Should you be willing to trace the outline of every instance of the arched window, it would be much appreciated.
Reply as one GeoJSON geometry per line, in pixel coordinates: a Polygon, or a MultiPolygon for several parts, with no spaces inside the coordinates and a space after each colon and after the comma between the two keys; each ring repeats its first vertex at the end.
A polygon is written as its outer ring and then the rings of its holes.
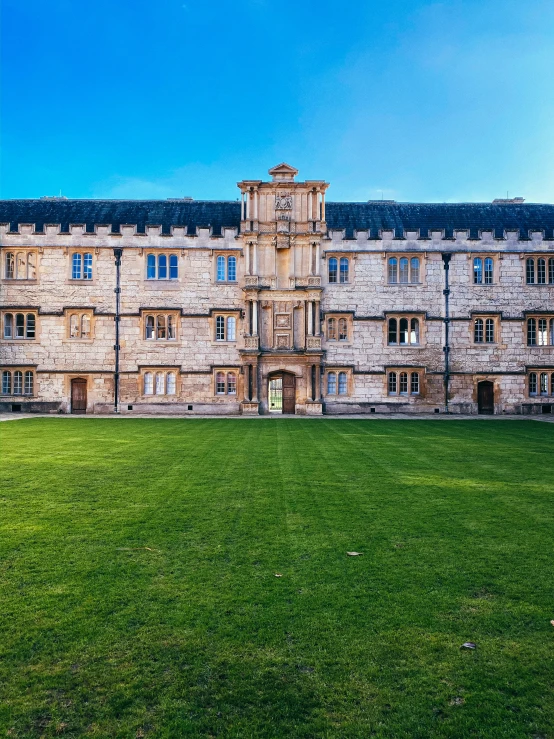
{"type": "Polygon", "coordinates": [[[388,390],[389,394],[396,394],[397,392],[397,374],[394,372],[389,372],[388,377],[388,390]]]}
{"type": "Polygon", "coordinates": [[[412,318],[410,324],[410,343],[415,345],[419,344],[419,320],[416,318],[412,318]]]}
{"type": "Polygon", "coordinates": [[[419,394],[420,389],[419,374],[418,372],[412,372],[411,375],[411,389],[410,391],[412,395],[417,394],[419,394]]]}
{"type": "Polygon", "coordinates": [[[327,376],[327,395],[336,395],[337,385],[337,380],[335,372],[329,372],[327,376]]]}
{"type": "Polygon", "coordinates": [[[216,316],[216,341],[225,341],[225,316],[216,316]]]}
{"type": "Polygon", "coordinates": [[[227,393],[230,395],[236,395],[236,375],[233,373],[228,373],[227,378],[227,393]]]}
{"type": "Polygon", "coordinates": [[[87,339],[90,338],[90,324],[91,322],[89,314],[83,314],[81,317],[81,338],[87,339]]]}
{"type": "Polygon", "coordinates": [[[548,379],[548,374],[544,372],[540,374],[540,395],[548,395],[548,384],[549,386],[548,379]]]}
{"type": "Polygon", "coordinates": [[[530,317],[527,321],[527,345],[533,346],[537,344],[536,327],[536,319],[530,317]]]}
{"type": "Polygon", "coordinates": [[[15,338],[25,338],[25,317],[23,313],[17,313],[15,317],[15,338]]]}
{"type": "Polygon", "coordinates": [[[408,374],[405,372],[401,372],[399,375],[399,393],[407,395],[408,393],[408,374]]]}
{"type": "Polygon", "coordinates": [[[153,372],[145,372],[144,377],[144,395],[151,395],[154,393],[153,376],[153,372]]]}
{"type": "Polygon", "coordinates": [[[227,319],[227,338],[226,336],[227,341],[236,341],[236,319],[232,316],[228,316],[227,319]]]}
{"type": "Polygon", "coordinates": [[[344,318],[340,318],[338,322],[338,337],[339,341],[344,341],[348,340],[347,320],[344,318]]]}
{"type": "Polygon", "coordinates": [[[167,395],[174,395],[176,391],[176,377],[175,373],[171,372],[167,374],[167,395]]]}
{"type": "Polygon", "coordinates": [[[402,257],[399,261],[399,281],[404,284],[409,282],[409,263],[408,258],[402,257]]]}
{"type": "Polygon", "coordinates": [[[388,342],[390,345],[394,345],[398,343],[397,330],[398,322],[396,318],[389,318],[388,337],[388,342]]]}
{"type": "Polygon", "coordinates": [[[155,395],[161,395],[165,394],[165,377],[163,372],[157,372],[155,376],[155,395]]]}
{"type": "Polygon", "coordinates": [[[474,343],[482,343],[484,339],[484,324],[483,319],[479,318],[475,320],[474,327],[474,343]]]}
{"type": "Polygon", "coordinates": [[[85,253],[83,256],[83,279],[88,280],[92,279],[92,253],[85,253]]]}
{"type": "Polygon", "coordinates": [[[540,257],[537,261],[537,284],[546,284],[546,259],[540,257]]]}
{"type": "Polygon", "coordinates": [[[221,372],[216,372],[216,394],[220,395],[225,394],[226,387],[225,378],[225,373],[221,372]]]}
{"type": "Polygon", "coordinates": [[[484,263],[485,270],[484,273],[484,284],[493,284],[494,268],[494,263],[492,258],[485,258],[484,263]]]}
{"type": "Polygon", "coordinates": [[[167,279],[167,256],[164,254],[159,254],[158,257],[158,279],[167,279]]]}
{"type": "Polygon", "coordinates": [[[388,259],[388,281],[390,284],[394,284],[398,282],[398,262],[397,258],[393,257],[388,259]]]}
{"type": "Polygon", "coordinates": [[[34,385],[34,379],[32,371],[26,371],[24,377],[24,395],[33,395],[34,385]]]}
{"type": "Polygon", "coordinates": [[[540,346],[544,346],[548,345],[547,324],[547,319],[543,318],[538,318],[538,329],[537,340],[538,338],[537,344],[540,346]]]}
{"type": "Polygon", "coordinates": [[[13,395],[21,395],[23,392],[23,373],[20,371],[15,371],[13,376],[14,378],[13,395]]]}
{"type": "Polygon", "coordinates": [[[228,270],[227,281],[236,281],[236,256],[229,256],[227,261],[228,263],[228,270]]]}
{"type": "Polygon", "coordinates": [[[483,260],[477,256],[473,261],[473,266],[474,284],[483,284],[483,260]]]}
{"type": "Polygon", "coordinates": [[[17,279],[27,279],[27,267],[26,254],[23,252],[18,252],[16,259],[16,271],[17,279]]]}
{"type": "Polygon", "coordinates": [[[340,283],[348,283],[349,279],[349,262],[348,258],[342,257],[340,260],[340,283]]]}
{"type": "Polygon", "coordinates": [[[11,395],[12,379],[12,375],[10,371],[3,371],[2,376],[2,394],[7,395],[11,395]]]}
{"type": "Polygon", "coordinates": [[[80,338],[79,314],[71,314],[70,319],[70,338],[80,338]]]}
{"type": "Polygon", "coordinates": [[[488,343],[494,343],[495,338],[494,335],[494,319],[488,318],[485,323],[485,341],[488,343]]]}
{"type": "Polygon", "coordinates": [[[168,340],[173,340],[176,338],[175,321],[175,317],[171,314],[167,316],[167,336],[168,340]]]}
{"type": "Polygon", "coordinates": [[[153,315],[146,315],[146,340],[155,339],[155,320],[153,315]]]}
{"type": "Polygon", "coordinates": [[[4,335],[3,333],[5,339],[13,339],[13,314],[7,312],[4,316],[4,335]]]}
{"type": "Polygon", "coordinates": [[[5,279],[14,279],[15,275],[15,256],[13,252],[7,252],[5,258],[5,279]]]}
{"type": "Polygon", "coordinates": [[[147,279],[156,279],[156,258],[155,254],[147,254],[147,279]]]}
{"type": "Polygon", "coordinates": [[[338,395],[347,395],[347,372],[339,372],[338,379],[338,395]]]}
{"type": "Polygon", "coordinates": [[[27,255],[27,278],[32,280],[36,279],[36,256],[34,252],[29,252],[27,255]]]}
{"type": "Polygon", "coordinates": [[[399,322],[399,333],[400,337],[399,341],[400,345],[405,345],[409,343],[408,328],[408,318],[401,318],[399,322]]]}
{"type": "Polygon", "coordinates": [[[550,330],[549,334],[550,345],[554,347],[554,318],[550,318],[550,330]]]}
{"type": "Polygon", "coordinates": [[[158,314],[156,317],[156,339],[166,339],[167,336],[166,331],[166,316],[162,314],[158,314]]]}
{"type": "Polygon", "coordinates": [[[74,253],[72,257],[72,279],[81,279],[82,275],[82,255],[79,253],[74,253]]]}
{"type": "Polygon", "coordinates": [[[554,258],[550,258],[548,262],[549,268],[548,266],[549,275],[549,279],[548,277],[549,284],[554,284],[554,258]]]}
{"type": "Polygon", "coordinates": [[[174,280],[178,279],[178,256],[175,254],[171,254],[169,258],[169,275],[170,279],[174,280]]]}
{"type": "Polygon", "coordinates": [[[533,396],[537,394],[537,374],[533,372],[529,374],[529,395],[533,396]]]}
{"type": "Polygon", "coordinates": [[[217,257],[217,281],[225,281],[225,257],[221,255],[217,257]]]}
{"type": "Polygon", "coordinates": [[[336,325],[337,323],[335,318],[328,318],[328,329],[327,336],[328,340],[337,340],[337,329],[336,325]]]}
{"type": "Polygon", "coordinates": [[[35,325],[36,327],[35,318],[35,314],[29,313],[26,317],[26,339],[35,339],[35,325]]]}
{"type": "Polygon", "coordinates": [[[526,259],[526,280],[527,284],[535,284],[535,261],[531,258],[526,259]]]}
{"type": "Polygon", "coordinates": [[[337,283],[338,260],[334,256],[329,259],[328,269],[329,283],[337,283]]]}
{"type": "Polygon", "coordinates": [[[419,283],[420,279],[420,260],[416,257],[412,257],[410,261],[410,267],[411,271],[410,278],[410,282],[414,284],[419,283]]]}

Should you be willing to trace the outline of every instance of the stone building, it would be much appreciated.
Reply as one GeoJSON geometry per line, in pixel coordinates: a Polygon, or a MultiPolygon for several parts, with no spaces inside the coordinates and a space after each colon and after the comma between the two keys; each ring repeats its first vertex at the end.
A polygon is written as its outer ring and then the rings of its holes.
{"type": "Polygon", "coordinates": [[[42,199],[0,201],[1,304],[0,410],[103,413],[117,408],[121,413],[228,414],[298,413],[307,415],[381,412],[550,413],[554,404],[554,205],[526,204],[519,198],[484,204],[400,204],[390,200],[355,203],[326,202],[326,181],[297,181],[295,168],[283,163],[269,170],[271,181],[243,180],[238,201],[195,201],[191,198],[146,201],[42,199]]]}

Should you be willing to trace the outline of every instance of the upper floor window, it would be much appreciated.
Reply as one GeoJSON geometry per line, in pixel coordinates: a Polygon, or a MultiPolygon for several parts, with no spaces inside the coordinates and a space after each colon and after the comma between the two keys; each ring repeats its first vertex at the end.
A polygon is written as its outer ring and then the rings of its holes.
{"type": "Polygon", "coordinates": [[[235,282],[237,279],[237,261],[236,256],[231,255],[227,256],[222,255],[218,255],[216,265],[216,280],[219,282],[235,282]]]}
{"type": "Polygon", "coordinates": [[[494,272],[494,262],[493,258],[489,257],[484,258],[480,257],[475,257],[473,260],[473,284],[493,284],[494,272]]]}
{"type": "Polygon", "coordinates": [[[528,378],[528,387],[530,396],[554,396],[554,371],[546,371],[544,372],[530,372],[528,378]]]}
{"type": "Polygon", "coordinates": [[[148,280],[174,280],[178,279],[178,254],[152,253],[148,253],[146,260],[146,276],[148,280]]]}
{"type": "Polygon", "coordinates": [[[91,317],[90,313],[76,313],[70,313],[69,318],[69,339],[91,339],[91,317]]]}
{"type": "Polygon", "coordinates": [[[387,387],[389,395],[401,395],[399,396],[420,395],[421,380],[419,371],[389,371],[387,378],[387,387]]]}
{"type": "Polygon", "coordinates": [[[88,252],[80,253],[82,252],[76,252],[72,254],[71,271],[71,278],[74,280],[91,280],[93,272],[92,267],[92,253],[88,252]]]}
{"type": "Polygon", "coordinates": [[[10,370],[2,370],[2,395],[23,395],[32,396],[34,393],[34,372],[30,370],[10,370]]]}
{"type": "Polygon", "coordinates": [[[398,317],[400,318],[388,318],[388,345],[420,345],[420,322],[418,318],[398,317]]]}
{"type": "Polygon", "coordinates": [[[330,257],[328,264],[328,279],[329,283],[349,283],[349,259],[345,257],[338,258],[336,257],[330,257]]]}
{"type": "Polygon", "coordinates": [[[342,317],[340,318],[330,317],[327,321],[327,339],[331,341],[348,341],[348,322],[346,318],[342,317]]]}
{"type": "Polygon", "coordinates": [[[527,319],[527,345],[532,346],[554,346],[554,317],[533,317],[527,319]]]}
{"type": "Polygon", "coordinates": [[[530,257],[526,259],[526,284],[554,284],[554,258],[536,257],[530,257]]]}
{"type": "Polygon", "coordinates": [[[148,371],[144,373],[143,380],[143,395],[176,395],[176,372],[154,371],[148,371]]]}
{"type": "Polygon", "coordinates": [[[388,284],[416,284],[420,283],[420,261],[419,257],[414,257],[403,256],[399,257],[390,257],[388,260],[388,284]]]}
{"type": "Polygon", "coordinates": [[[236,341],[236,316],[230,316],[218,315],[215,319],[215,337],[216,341],[224,341],[231,342],[236,341]]]}
{"type": "Polygon", "coordinates": [[[236,395],[237,391],[237,375],[233,372],[229,372],[217,371],[215,377],[215,389],[216,395],[236,395]]]}
{"type": "Polygon", "coordinates": [[[495,322],[493,318],[476,318],[474,321],[473,333],[474,337],[474,343],[495,343],[495,322]]]}
{"type": "Polygon", "coordinates": [[[144,335],[146,340],[176,340],[176,331],[177,317],[174,313],[168,314],[155,313],[157,314],[146,314],[144,318],[144,335]]]}
{"type": "Polygon", "coordinates": [[[327,395],[348,395],[348,377],[347,372],[343,371],[337,372],[331,371],[327,373],[327,395]]]}
{"type": "Polygon", "coordinates": [[[36,336],[36,314],[32,313],[13,313],[9,312],[3,314],[3,335],[4,339],[23,339],[33,340],[36,336]]]}
{"type": "Polygon", "coordinates": [[[4,275],[5,279],[36,280],[36,252],[32,251],[9,251],[5,253],[4,262],[4,275]]]}

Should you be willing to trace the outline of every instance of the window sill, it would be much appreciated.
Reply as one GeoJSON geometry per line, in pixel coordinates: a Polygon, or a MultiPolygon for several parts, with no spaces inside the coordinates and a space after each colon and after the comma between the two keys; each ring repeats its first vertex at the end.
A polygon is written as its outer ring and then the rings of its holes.
{"type": "Polygon", "coordinates": [[[29,285],[38,284],[38,279],[29,279],[7,278],[3,277],[5,278],[1,278],[2,283],[10,284],[16,284],[29,285]]]}
{"type": "Polygon", "coordinates": [[[386,283],[384,284],[388,287],[400,287],[404,288],[409,287],[419,287],[423,286],[424,283],[418,282],[420,283],[403,283],[397,282],[399,283],[386,283]]]}
{"type": "Polygon", "coordinates": [[[24,394],[19,394],[14,395],[14,394],[9,395],[5,394],[0,394],[0,399],[4,400],[5,399],[12,399],[16,400],[21,399],[31,399],[37,396],[32,395],[24,394]]]}
{"type": "Polygon", "coordinates": [[[15,338],[17,339],[9,338],[3,338],[1,342],[9,344],[30,343],[36,343],[38,339],[34,338],[35,339],[27,338],[15,338]]]}
{"type": "Polygon", "coordinates": [[[220,281],[216,280],[214,284],[219,285],[230,285],[237,286],[238,284],[238,280],[230,281],[220,281]]]}

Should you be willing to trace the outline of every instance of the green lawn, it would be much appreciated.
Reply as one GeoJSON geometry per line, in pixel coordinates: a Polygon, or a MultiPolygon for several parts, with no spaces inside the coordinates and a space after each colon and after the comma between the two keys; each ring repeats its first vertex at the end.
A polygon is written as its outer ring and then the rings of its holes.
{"type": "Polygon", "coordinates": [[[542,739],[554,738],[554,527],[554,425],[532,421],[424,421],[308,419],[181,420],[51,419],[1,423],[0,499],[0,737],[235,737],[239,739],[336,737],[542,739]],[[459,648],[467,639],[478,644],[475,652],[459,648]]]}

